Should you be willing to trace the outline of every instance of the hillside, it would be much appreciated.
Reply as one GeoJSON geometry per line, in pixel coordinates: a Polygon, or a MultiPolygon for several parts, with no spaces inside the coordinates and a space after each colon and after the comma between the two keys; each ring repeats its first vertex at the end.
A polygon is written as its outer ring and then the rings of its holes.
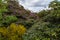
{"type": "Polygon", "coordinates": [[[49,8],[51,8],[51,10],[43,10],[37,13],[34,13],[29,10],[25,9],[24,8],[23,6],[18,3],[19,2],[15,0],[11,1],[13,0],[3,0],[5,1],[1,0],[0,1],[0,40],[60,40],[60,1],[55,0],[53,1],[49,4],[49,8]]]}

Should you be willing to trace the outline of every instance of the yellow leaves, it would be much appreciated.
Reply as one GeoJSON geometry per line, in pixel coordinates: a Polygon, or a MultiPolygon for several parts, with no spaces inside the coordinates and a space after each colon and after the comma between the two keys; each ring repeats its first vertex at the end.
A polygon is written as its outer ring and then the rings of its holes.
{"type": "Polygon", "coordinates": [[[15,36],[10,36],[9,40],[17,40],[17,35],[13,35],[15,36]]]}
{"type": "Polygon", "coordinates": [[[8,31],[5,27],[0,27],[0,33],[5,36],[7,35],[8,31]]]}
{"type": "Polygon", "coordinates": [[[8,40],[20,40],[22,35],[26,32],[26,27],[25,29],[24,25],[18,25],[14,23],[12,23],[9,27],[5,28],[6,27],[0,27],[0,35],[3,35],[4,37],[8,37],[8,40]]]}
{"type": "Polygon", "coordinates": [[[26,32],[26,28],[22,25],[18,25],[17,29],[18,33],[18,34],[22,35],[26,32]]]}
{"type": "Polygon", "coordinates": [[[12,23],[9,28],[11,32],[14,32],[14,34],[17,30],[17,25],[13,23],[12,23]]]}
{"type": "Polygon", "coordinates": [[[23,35],[26,31],[26,28],[22,25],[17,25],[13,23],[11,24],[9,29],[13,32],[16,33],[16,31],[19,35],[23,35]]]}

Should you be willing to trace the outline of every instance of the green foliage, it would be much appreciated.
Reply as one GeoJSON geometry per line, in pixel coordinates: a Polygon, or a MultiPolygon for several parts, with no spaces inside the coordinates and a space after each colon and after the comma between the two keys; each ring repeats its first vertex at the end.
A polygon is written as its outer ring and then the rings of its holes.
{"type": "Polygon", "coordinates": [[[31,27],[36,21],[37,20],[31,19],[26,21],[24,22],[26,23],[22,23],[26,26],[27,29],[31,27]]]}
{"type": "Polygon", "coordinates": [[[8,25],[9,24],[18,20],[16,16],[10,15],[12,16],[7,16],[5,17],[5,21],[8,25]]]}
{"type": "Polygon", "coordinates": [[[6,0],[2,1],[4,0],[0,0],[0,13],[7,11],[6,6],[8,5],[4,2],[8,2],[6,0]]]}
{"type": "Polygon", "coordinates": [[[32,26],[32,29],[31,27],[23,37],[24,40],[38,40],[36,39],[43,40],[60,40],[59,36],[57,35],[60,35],[59,33],[60,31],[60,26],[59,26],[56,24],[52,24],[48,22],[41,22],[41,21],[37,23],[32,26]]]}
{"type": "MultiPolygon", "coordinates": [[[[46,11],[43,11],[38,14],[38,16],[39,16],[43,18],[40,18],[40,20],[36,23],[27,32],[25,35],[23,35],[23,40],[60,40],[60,26],[59,26],[60,25],[60,8],[59,7],[60,7],[60,5],[57,6],[55,5],[55,6],[51,4],[50,6],[54,9],[54,10],[51,9],[50,11],[48,10],[48,11],[46,15],[46,12],[47,10],[46,11]],[[58,9],[55,8],[56,6],[58,9]],[[52,6],[54,6],[53,8],[52,6]],[[44,12],[45,12],[45,15],[44,12]],[[49,12],[51,12],[49,13],[49,12]],[[40,13],[42,13],[40,14],[40,13]],[[51,5],[52,5],[52,6],[51,5]],[[58,6],[59,6],[59,7],[58,6]],[[48,15],[47,15],[48,14],[48,15]]],[[[54,1],[57,2],[56,4],[58,4],[59,2],[58,1],[54,1]]],[[[53,3],[53,2],[52,3],[53,3]]]]}
{"type": "Polygon", "coordinates": [[[46,16],[46,15],[50,13],[48,13],[49,11],[44,10],[36,14],[40,17],[40,18],[46,16]]]}
{"type": "Polygon", "coordinates": [[[8,1],[4,0],[0,0],[0,26],[2,26],[4,22],[4,20],[3,13],[7,11],[7,7],[6,9],[7,6],[7,3],[6,2],[8,1]]]}
{"type": "Polygon", "coordinates": [[[56,0],[52,1],[49,5],[49,7],[50,7],[56,10],[56,9],[60,9],[60,1],[56,0]]]}
{"type": "Polygon", "coordinates": [[[31,13],[29,10],[25,10],[23,6],[20,5],[19,7],[19,3],[17,1],[11,1],[11,0],[6,1],[6,0],[0,0],[0,26],[1,26],[0,28],[0,40],[60,40],[60,1],[55,0],[51,2],[49,5],[49,9],[51,7],[52,9],[51,10],[44,10],[40,12],[37,14],[31,13]],[[18,24],[23,24],[23,25],[17,25],[17,22],[18,24]],[[27,30],[27,32],[26,32],[26,28],[30,28],[27,30]],[[4,27],[4,26],[8,26],[8,27],[4,27]],[[9,26],[10,23],[11,25],[9,26]],[[24,26],[26,26],[26,28],[24,26]],[[9,4],[7,5],[7,4],[9,4]],[[25,25],[23,26],[23,25],[25,25]],[[38,16],[37,16],[38,15],[38,16]],[[15,23],[14,23],[15,22],[15,23]],[[12,24],[11,23],[12,23],[12,24]],[[15,23],[16,23],[16,24],[15,23]],[[3,27],[2,26],[3,26],[3,27]],[[30,27],[31,27],[31,28],[30,27]],[[26,33],[25,33],[26,32],[26,33]]]}

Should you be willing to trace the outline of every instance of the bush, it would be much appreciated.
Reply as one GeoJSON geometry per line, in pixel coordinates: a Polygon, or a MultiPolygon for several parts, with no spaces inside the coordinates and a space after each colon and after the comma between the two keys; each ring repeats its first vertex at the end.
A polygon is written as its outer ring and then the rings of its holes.
{"type": "Polygon", "coordinates": [[[33,27],[29,29],[25,35],[23,35],[23,40],[60,40],[59,36],[57,35],[60,35],[59,33],[60,31],[60,27],[59,29],[60,26],[56,25],[58,24],[52,24],[48,22],[39,22],[35,24],[32,26],[33,27]]]}
{"type": "Polygon", "coordinates": [[[2,26],[4,22],[4,18],[3,13],[7,11],[7,7],[6,9],[7,6],[7,3],[3,3],[7,1],[5,0],[0,0],[0,26],[2,26]]]}
{"type": "Polygon", "coordinates": [[[5,21],[8,25],[9,24],[18,20],[17,17],[12,15],[13,16],[7,16],[5,17],[5,21]]]}
{"type": "Polygon", "coordinates": [[[12,23],[9,27],[5,28],[6,27],[0,27],[0,36],[1,40],[22,40],[22,35],[26,32],[26,28],[22,25],[18,25],[14,23],[12,23]]]}

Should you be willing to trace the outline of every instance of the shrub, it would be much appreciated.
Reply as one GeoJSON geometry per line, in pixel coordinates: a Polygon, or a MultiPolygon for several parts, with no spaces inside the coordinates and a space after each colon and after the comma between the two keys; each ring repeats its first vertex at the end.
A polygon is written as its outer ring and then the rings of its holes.
{"type": "Polygon", "coordinates": [[[0,27],[0,36],[1,40],[22,40],[22,35],[26,32],[26,28],[22,25],[17,25],[14,23],[12,23],[9,27],[5,28],[6,27],[0,27]]]}
{"type": "Polygon", "coordinates": [[[12,23],[9,28],[11,30],[13,30],[11,31],[20,35],[22,35],[26,32],[26,28],[22,25],[17,25],[13,23],[12,23]]]}
{"type": "Polygon", "coordinates": [[[16,16],[10,15],[12,16],[7,16],[5,17],[5,21],[8,25],[9,24],[18,20],[16,16]]]}
{"type": "Polygon", "coordinates": [[[0,0],[0,26],[2,26],[4,21],[3,13],[7,11],[7,7],[6,9],[7,6],[7,3],[3,3],[8,1],[4,0],[0,0]]]}
{"type": "Polygon", "coordinates": [[[37,23],[32,26],[27,32],[27,34],[26,32],[24,36],[23,34],[23,40],[60,40],[59,36],[60,38],[60,36],[57,35],[60,35],[59,33],[60,31],[60,27],[59,29],[60,26],[56,25],[58,24],[52,24],[48,22],[41,22],[41,21],[37,23]]]}

